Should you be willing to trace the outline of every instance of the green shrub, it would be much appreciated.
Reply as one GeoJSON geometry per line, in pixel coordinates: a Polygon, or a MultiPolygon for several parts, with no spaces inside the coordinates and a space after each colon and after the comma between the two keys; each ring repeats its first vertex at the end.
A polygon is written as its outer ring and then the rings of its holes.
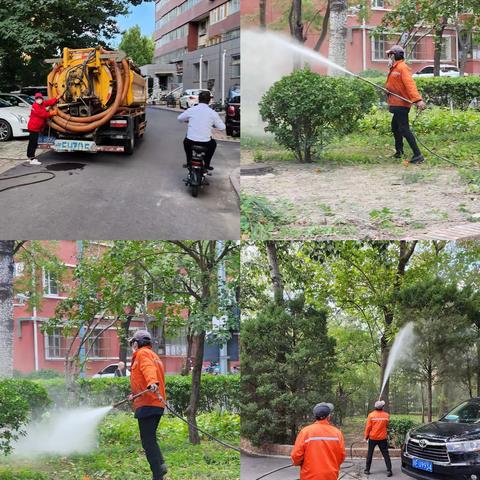
{"type": "Polygon", "coordinates": [[[62,378],[65,376],[57,370],[51,369],[40,369],[40,370],[27,373],[24,373],[16,371],[14,375],[17,378],[23,378],[31,380],[43,379],[62,378]]]}
{"type": "MultiPolygon", "coordinates": [[[[104,406],[126,398],[131,393],[129,377],[122,378],[88,378],[80,379],[67,388],[63,379],[38,380],[38,383],[44,386],[58,407],[95,406],[104,406]]],[[[202,375],[202,381],[199,412],[207,412],[219,409],[235,411],[239,409],[238,397],[240,379],[238,375],[202,375]]],[[[183,414],[188,405],[191,388],[191,376],[167,375],[166,380],[167,397],[172,407],[179,413],[183,414]]],[[[126,411],[130,409],[127,403],[121,408],[126,411]]]]}
{"type": "Polygon", "coordinates": [[[48,477],[44,474],[40,472],[24,469],[17,469],[0,467],[0,480],[48,480],[48,477]]]}
{"type": "Polygon", "coordinates": [[[273,133],[277,142],[294,153],[297,161],[302,162],[311,162],[315,154],[319,154],[325,146],[334,140],[354,130],[359,119],[368,112],[375,101],[376,95],[372,86],[351,78],[322,76],[312,72],[308,69],[297,70],[273,84],[263,97],[259,105],[262,118],[267,125],[265,131],[273,133]]]}
{"type": "Polygon", "coordinates": [[[30,419],[39,417],[51,403],[45,388],[31,381],[22,379],[4,379],[0,381],[0,452],[7,453],[11,452],[11,443],[19,437],[24,432],[23,428],[30,419]]]}
{"type": "Polygon", "coordinates": [[[389,424],[388,431],[390,442],[395,448],[399,448],[403,445],[406,436],[408,432],[413,428],[419,425],[419,423],[407,417],[399,417],[395,418],[391,418],[389,424]]]}

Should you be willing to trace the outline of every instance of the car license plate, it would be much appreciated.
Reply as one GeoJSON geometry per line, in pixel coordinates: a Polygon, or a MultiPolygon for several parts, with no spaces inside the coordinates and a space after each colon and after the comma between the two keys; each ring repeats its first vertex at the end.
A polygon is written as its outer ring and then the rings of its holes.
{"type": "Polygon", "coordinates": [[[68,152],[77,151],[92,152],[96,152],[97,148],[95,142],[91,141],[73,140],[57,139],[54,144],[53,149],[58,152],[68,152]]]}
{"type": "Polygon", "coordinates": [[[412,466],[417,469],[429,472],[433,472],[433,466],[432,462],[420,459],[414,458],[412,460],[412,466]]]}

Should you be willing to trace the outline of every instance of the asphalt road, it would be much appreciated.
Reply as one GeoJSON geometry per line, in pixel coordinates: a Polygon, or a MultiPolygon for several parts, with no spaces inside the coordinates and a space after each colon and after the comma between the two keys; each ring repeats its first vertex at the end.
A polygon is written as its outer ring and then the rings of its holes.
{"type": "MultiPolygon", "coordinates": [[[[202,189],[197,198],[193,198],[182,180],[185,176],[183,143],[186,126],[176,121],[177,113],[149,108],[147,129],[144,138],[139,141],[133,155],[106,153],[93,154],[48,152],[40,157],[43,165],[38,167],[20,165],[4,173],[0,177],[40,171],[54,164],[69,162],[82,163],[85,167],[54,172],[57,177],[47,182],[0,192],[0,238],[19,239],[175,239],[239,239],[239,214],[238,199],[228,177],[239,164],[239,143],[219,142],[212,164],[215,169],[209,179],[210,185],[202,189]]],[[[34,175],[20,179],[0,181],[0,188],[47,177],[34,175]]]]}
{"type": "MultiPolygon", "coordinates": [[[[290,463],[289,458],[283,457],[258,457],[242,455],[241,460],[241,480],[255,480],[260,476],[270,471],[290,463]]],[[[380,480],[386,479],[386,468],[383,459],[374,459],[371,468],[371,474],[368,476],[362,474],[366,464],[364,459],[354,459],[353,461],[347,460],[344,465],[339,476],[340,479],[345,480],[359,479],[380,480]]],[[[295,480],[299,479],[299,468],[292,467],[265,477],[265,480],[295,480]]],[[[392,460],[393,471],[393,475],[392,479],[409,479],[400,470],[400,459],[394,457],[392,460]]]]}

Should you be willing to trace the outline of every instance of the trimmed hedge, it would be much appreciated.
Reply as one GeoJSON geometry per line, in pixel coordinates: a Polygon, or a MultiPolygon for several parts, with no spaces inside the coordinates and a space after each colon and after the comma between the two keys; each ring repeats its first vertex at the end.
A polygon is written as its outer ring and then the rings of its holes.
{"type": "Polygon", "coordinates": [[[391,418],[389,423],[388,430],[390,442],[395,448],[400,448],[404,444],[405,438],[407,434],[411,429],[420,425],[419,423],[407,417],[403,418],[401,417],[399,418],[391,418]]]}
{"type": "MultiPolygon", "coordinates": [[[[464,110],[468,108],[475,98],[480,102],[480,76],[469,76],[467,77],[438,77],[416,78],[414,79],[420,92],[426,103],[433,105],[448,107],[452,107],[464,110]]],[[[368,79],[379,85],[384,86],[385,82],[385,78],[381,77],[370,78],[368,79]]],[[[385,95],[382,91],[378,90],[381,101],[385,101],[385,95]]]]}
{"type": "MultiPolygon", "coordinates": [[[[75,407],[80,405],[101,406],[107,405],[126,398],[130,393],[130,382],[128,377],[122,378],[95,378],[80,379],[67,388],[63,379],[38,380],[37,382],[45,387],[50,396],[58,407],[75,407]]],[[[240,385],[239,375],[206,375],[202,376],[199,412],[211,412],[218,409],[236,412],[240,409],[238,400],[240,385]]],[[[167,397],[170,404],[178,413],[184,414],[189,402],[191,387],[191,376],[167,375],[166,380],[167,397]]],[[[128,403],[122,409],[129,410],[128,403]]]]}

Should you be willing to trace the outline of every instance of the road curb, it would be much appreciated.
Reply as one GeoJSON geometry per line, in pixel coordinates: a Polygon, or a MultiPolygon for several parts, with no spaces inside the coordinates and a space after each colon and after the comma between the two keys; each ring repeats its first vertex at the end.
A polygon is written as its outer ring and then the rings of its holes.
{"type": "Polygon", "coordinates": [[[236,194],[238,202],[240,202],[240,168],[235,168],[231,173],[229,177],[230,178],[230,182],[236,194]]]}

